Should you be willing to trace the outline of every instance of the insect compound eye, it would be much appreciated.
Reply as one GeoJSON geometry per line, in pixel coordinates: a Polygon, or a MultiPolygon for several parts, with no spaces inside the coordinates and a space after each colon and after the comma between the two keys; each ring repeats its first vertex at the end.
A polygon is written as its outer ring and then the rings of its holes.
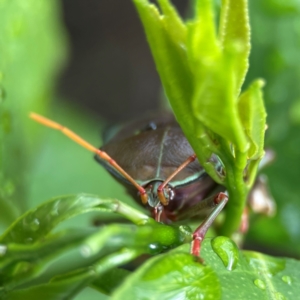
{"type": "Polygon", "coordinates": [[[139,130],[136,130],[134,133],[134,135],[137,135],[143,132],[145,132],[155,130],[157,129],[157,124],[154,122],[149,122],[146,126],[139,130]]]}
{"type": "Polygon", "coordinates": [[[150,122],[140,131],[144,132],[145,131],[156,130],[157,128],[157,126],[155,122],[150,122]]]}

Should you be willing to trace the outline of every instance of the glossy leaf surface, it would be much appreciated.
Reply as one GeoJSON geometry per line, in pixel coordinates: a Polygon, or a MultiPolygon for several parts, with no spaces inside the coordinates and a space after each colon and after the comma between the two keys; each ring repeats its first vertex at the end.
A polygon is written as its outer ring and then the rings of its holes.
{"type": "Polygon", "coordinates": [[[111,213],[115,213],[120,209],[119,206],[123,209],[122,213],[128,214],[128,218],[131,218],[138,223],[145,223],[149,218],[141,213],[123,204],[120,205],[119,201],[102,199],[97,196],[83,194],[81,195],[74,195],[56,198],[45,203],[33,210],[29,211],[14,222],[10,228],[0,237],[0,241],[6,243],[10,242],[19,243],[26,241],[33,243],[47,234],[57,225],[61,222],[77,215],[92,211],[99,211],[111,213]]]}
{"type": "Polygon", "coordinates": [[[95,275],[95,271],[91,270],[90,271],[86,271],[81,274],[67,278],[40,285],[32,287],[27,289],[23,289],[9,293],[9,299],[13,300],[24,299],[33,299],[56,300],[61,300],[70,298],[75,295],[83,288],[88,284],[95,275]]]}
{"type": "MultiPolygon", "coordinates": [[[[19,218],[4,234],[1,238],[0,251],[0,272],[3,285],[2,294],[8,293],[23,284],[27,284],[37,277],[43,274],[52,263],[71,250],[76,253],[76,259],[71,266],[66,265],[60,272],[73,271],[79,268],[91,266],[98,276],[114,267],[131,260],[140,254],[155,254],[184,243],[186,239],[190,239],[190,234],[185,234],[177,227],[167,226],[156,222],[130,207],[116,200],[102,199],[96,196],[82,194],[77,196],[69,196],[53,199],[28,212],[19,218]],[[119,214],[141,225],[110,225],[98,230],[94,228],[86,229],[61,231],[57,233],[51,232],[59,223],[67,219],[92,210],[119,214]]],[[[70,287],[72,293],[74,287],[82,278],[71,280],[70,287]]],[[[59,289],[66,285],[67,291],[69,285],[68,281],[53,285],[59,289]]],[[[40,288],[38,287],[30,292],[39,293],[40,288]]],[[[89,277],[89,282],[97,277],[89,277]]]]}
{"type": "Polygon", "coordinates": [[[179,228],[161,224],[149,220],[139,212],[115,200],[103,199],[90,195],[79,195],[62,197],[49,201],[19,218],[2,237],[0,266],[2,287],[1,296],[16,299],[20,296],[36,297],[44,291],[49,291],[48,295],[49,299],[63,299],[63,297],[72,297],[88,285],[106,294],[113,294],[113,299],[125,298],[132,294],[135,298],[150,299],[160,297],[167,299],[175,299],[179,296],[183,299],[193,299],[201,297],[205,299],[226,299],[237,296],[241,299],[249,299],[256,295],[261,299],[274,299],[296,294],[300,288],[300,284],[297,282],[299,261],[283,258],[276,258],[253,252],[241,252],[231,240],[225,237],[206,239],[202,245],[201,258],[204,264],[190,254],[190,245],[186,244],[166,253],[149,259],[136,272],[130,273],[115,270],[116,278],[109,280],[111,284],[105,285],[105,276],[115,268],[131,261],[141,254],[154,255],[190,241],[191,237],[189,233],[185,233],[179,228]],[[99,229],[86,228],[52,233],[53,229],[62,221],[94,209],[94,210],[120,214],[142,225],[113,224],[99,229]],[[28,229],[26,220],[31,219],[43,212],[51,212],[54,207],[56,214],[49,214],[48,218],[43,217],[38,230],[28,229]],[[58,260],[65,260],[64,256],[69,256],[72,251],[72,265],[64,263],[64,267],[56,268],[54,273],[47,275],[47,269],[58,260]],[[41,275],[45,276],[43,282],[35,285],[34,280],[41,275]],[[31,242],[23,239],[28,235],[34,236],[31,242]],[[15,290],[23,285],[28,287],[15,290]]]}
{"type": "MultiPolygon", "coordinates": [[[[119,299],[129,297],[130,294],[138,299],[154,299],[162,295],[164,299],[254,299],[293,299],[300,287],[300,283],[298,282],[299,272],[297,268],[299,262],[293,259],[279,258],[275,258],[254,252],[242,251],[237,250],[237,256],[234,255],[236,261],[235,266],[231,271],[226,268],[223,261],[218,254],[218,249],[213,250],[211,247],[212,240],[206,239],[203,246],[202,255],[205,262],[205,266],[195,261],[192,256],[185,253],[189,250],[187,246],[182,246],[177,249],[158,257],[153,258],[141,267],[138,271],[131,275],[115,293],[112,299],[119,299]]],[[[223,242],[228,245],[231,242],[224,237],[223,242]]],[[[230,253],[233,247],[224,248],[230,253]]]]}

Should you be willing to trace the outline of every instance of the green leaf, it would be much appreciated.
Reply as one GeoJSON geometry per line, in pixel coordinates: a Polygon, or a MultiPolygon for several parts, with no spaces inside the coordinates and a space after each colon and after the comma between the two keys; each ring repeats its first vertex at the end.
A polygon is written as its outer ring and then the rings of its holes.
{"type": "Polygon", "coordinates": [[[261,80],[257,80],[251,84],[246,91],[242,93],[239,99],[238,106],[239,104],[239,112],[241,120],[242,121],[245,133],[251,143],[248,152],[248,158],[254,160],[259,159],[263,156],[264,150],[264,142],[266,118],[266,113],[263,100],[261,87],[262,88],[265,83],[261,80]]]}
{"type": "Polygon", "coordinates": [[[205,239],[202,245],[202,256],[205,263],[204,265],[196,261],[192,256],[187,254],[189,250],[187,245],[184,245],[163,255],[151,259],[126,279],[113,295],[112,299],[123,299],[130,296],[137,299],[155,299],[159,298],[168,299],[173,299],[177,297],[181,299],[241,299],[245,300],[256,299],[294,299],[300,290],[299,275],[299,270],[300,262],[293,259],[272,257],[254,252],[246,251],[239,251],[235,244],[227,238],[219,236],[218,240],[205,239]],[[231,262],[231,269],[227,269],[229,260],[234,260],[234,263],[231,262]],[[214,242],[215,247],[211,248],[214,242]],[[228,255],[226,258],[223,253],[228,255]]]}
{"type": "Polygon", "coordinates": [[[91,280],[91,278],[95,277],[95,273],[92,269],[88,271],[81,272],[75,276],[66,276],[62,279],[43,284],[36,286],[31,287],[27,289],[22,289],[8,293],[9,297],[8,299],[12,300],[25,299],[35,299],[54,300],[58,300],[71,299],[71,297],[77,294],[82,288],[86,287],[91,280]]]}
{"type": "Polygon", "coordinates": [[[115,292],[112,298],[114,300],[132,297],[134,299],[219,299],[221,294],[220,286],[218,284],[218,279],[216,275],[210,267],[201,265],[195,258],[188,254],[183,252],[172,253],[153,258],[146,263],[137,271],[127,278],[123,285],[115,292]]]}
{"type": "Polygon", "coordinates": [[[58,197],[42,204],[38,207],[29,211],[16,220],[6,231],[0,238],[0,242],[5,243],[13,242],[16,243],[33,243],[39,239],[43,238],[47,234],[56,226],[61,222],[77,215],[92,211],[98,211],[114,213],[118,212],[139,224],[146,223],[149,219],[149,217],[130,207],[125,204],[120,203],[118,200],[104,199],[97,196],[82,194],[74,195],[58,197]]]}
{"type": "Polygon", "coordinates": [[[299,294],[300,286],[298,281],[299,275],[299,261],[294,259],[284,258],[277,258],[262,254],[256,252],[244,251],[244,254],[250,267],[255,273],[257,278],[254,281],[255,286],[262,290],[265,298],[268,299],[294,299],[299,294]]]}
{"type": "Polygon", "coordinates": [[[248,147],[248,142],[244,134],[242,124],[238,113],[238,109],[236,104],[235,91],[234,74],[233,72],[236,58],[230,53],[218,54],[210,63],[205,62],[205,57],[199,57],[198,61],[199,69],[201,69],[195,77],[198,85],[195,84],[195,91],[192,99],[193,115],[210,130],[236,146],[241,152],[245,152],[248,147]]]}
{"type": "Polygon", "coordinates": [[[214,15],[211,1],[203,0],[198,0],[195,5],[195,15],[193,20],[187,23],[188,27],[188,36],[187,49],[188,57],[196,75],[197,73],[203,71],[200,69],[202,65],[199,65],[199,59],[203,59],[207,64],[212,63],[215,57],[220,54],[220,50],[218,46],[218,42],[216,34],[216,30],[214,20],[214,15]]]}
{"type": "Polygon", "coordinates": [[[221,8],[221,16],[220,39],[216,35],[215,23],[211,1],[203,0],[197,1],[195,20],[189,28],[189,38],[188,49],[189,57],[193,64],[194,84],[195,88],[192,100],[193,113],[197,119],[203,123],[207,128],[236,145],[240,151],[244,151],[247,147],[247,141],[244,136],[236,105],[236,98],[239,92],[240,86],[237,89],[237,78],[242,84],[245,73],[240,80],[240,66],[245,64],[240,60],[248,59],[249,51],[243,51],[236,46],[237,41],[243,45],[249,43],[249,26],[247,16],[247,12],[242,9],[246,2],[241,5],[230,7],[231,1],[226,1],[221,8]],[[244,40],[233,30],[236,24],[231,24],[233,20],[237,19],[236,14],[240,22],[240,34],[245,36],[244,40]],[[244,56],[239,58],[240,51],[244,56]]]}
{"type": "Polygon", "coordinates": [[[186,128],[193,128],[193,121],[190,117],[191,106],[188,100],[192,98],[193,89],[193,76],[192,71],[186,59],[185,30],[181,24],[183,22],[178,20],[178,16],[175,17],[174,9],[169,3],[169,1],[161,1],[160,3],[164,12],[168,13],[167,17],[161,16],[157,8],[146,0],[133,0],[145,29],[146,36],[154,58],[157,70],[159,74],[166,93],[169,99],[179,99],[181,100],[170,102],[175,112],[180,111],[186,123],[186,128]],[[169,33],[170,28],[174,28],[169,33]]]}
{"type": "MultiPolygon", "coordinates": [[[[40,261],[44,258],[54,255],[65,248],[71,247],[75,245],[80,241],[86,238],[87,235],[91,233],[86,230],[78,230],[76,231],[68,230],[63,232],[59,233],[52,237],[47,239],[40,243],[30,244],[17,244],[15,243],[1,244],[2,250],[1,256],[0,267],[2,271],[13,264],[21,261],[32,262],[40,261]]],[[[19,272],[15,271],[13,272],[16,274],[19,272]]]]}
{"type": "MultiPolygon", "coordinates": [[[[258,162],[261,157],[263,146],[264,126],[262,117],[259,124],[251,134],[256,134],[249,139],[244,129],[244,121],[240,119],[246,112],[240,113],[238,101],[240,92],[248,67],[248,59],[250,51],[250,30],[247,5],[247,0],[232,1],[224,0],[221,9],[221,16],[219,34],[216,29],[212,0],[195,0],[195,15],[193,19],[185,23],[187,31],[186,41],[183,37],[184,27],[168,1],[161,2],[169,9],[162,9],[161,14],[156,6],[145,0],[134,0],[137,9],[145,29],[146,35],[163,85],[177,120],[198,158],[208,174],[218,183],[224,185],[228,191],[230,200],[227,206],[225,222],[221,232],[226,235],[230,235],[238,229],[249,189],[253,181],[245,182],[244,178],[255,178],[258,162]],[[250,141],[257,143],[258,150],[257,162],[251,167],[251,174],[247,174],[248,157],[247,152],[250,146],[250,141]],[[214,166],[209,162],[212,154],[217,155],[223,166],[225,176],[221,176],[214,166]],[[178,34],[171,30],[172,26],[178,30],[178,34]],[[169,26],[163,26],[165,18],[169,26]]],[[[264,109],[260,99],[258,104],[252,104],[260,107],[260,115],[264,115],[264,109]]]]}
{"type": "Polygon", "coordinates": [[[144,26],[149,44],[163,85],[177,119],[191,144],[195,149],[196,153],[203,165],[208,155],[203,156],[203,148],[197,146],[197,137],[201,138],[203,131],[203,126],[237,145],[240,151],[246,151],[248,144],[244,135],[237,108],[237,97],[248,66],[247,61],[249,54],[249,24],[246,6],[247,2],[242,0],[239,5],[235,5],[228,1],[222,6],[220,34],[222,37],[220,41],[217,37],[211,0],[200,0],[196,2],[196,13],[194,19],[187,23],[187,41],[185,38],[184,23],[178,20],[178,16],[168,1],[161,1],[162,13],[161,15],[154,5],[144,0],[134,0],[144,26]],[[176,28],[175,34],[171,28],[176,28]],[[238,24],[239,30],[234,29],[238,24]],[[165,19],[168,25],[164,26],[165,19]]]}
{"type": "Polygon", "coordinates": [[[99,230],[93,230],[91,233],[85,230],[69,231],[63,232],[37,243],[29,245],[15,244],[9,244],[1,245],[2,248],[0,268],[1,272],[1,280],[6,290],[10,290],[35,278],[45,272],[48,266],[60,256],[70,250],[75,251],[77,256],[72,268],[84,267],[95,263],[95,261],[110,254],[113,265],[110,265],[108,260],[107,269],[104,269],[103,262],[94,268],[99,274],[114,266],[124,264],[127,258],[116,263],[116,256],[114,254],[123,249],[131,249],[132,254],[128,257],[132,259],[136,257],[136,253],[154,254],[183,243],[181,239],[179,231],[169,226],[163,225],[153,226],[145,225],[141,226],[129,225],[119,225],[117,224],[108,226],[99,230]]]}
{"type": "MultiPolygon", "coordinates": [[[[14,289],[22,284],[30,282],[45,272],[49,266],[64,254],[66,254],[71,250],[77,254],[76,259],[71,266],[66,265],[64,268],[57,268],[57,272],[63,272],[93,265],[98,275],[117,265],[124,264],[127,260],[126,256],[120,256],[123,260],[115,260],[118,258],[117,251],[121,251],[125,247],[131,248],[129,255],[129,261],[137,256],[135,248],[140,252],[145,253],[153,252],[149,246],[149,235],[155,231],[155,228],[151,228],[142,226],[136,230],[134,226],[125,226],[111,225],[101,230],[89,232],[85,230],[75,231],[67,231],[53,237],[42,242],[31,245],[10,244],[2,245],[6,250],[2,257],[0,266],[1,274],[1,281],[6,291],[14,289]],[[101,258],[101,264],[99,261],[95,266],[95,262],[101,258]],[[106,263],[106,268],[103,264],[103,258],[106,263]]],[[[153,243],[157,243],[157,237],[153,239],[153,243]]]]}
{"type": "Polygon", "coordinates": [[[112,269],[98,277],[97,279],[92,282],[92,287],[106,294],[111,294],[116,287],[121,284],[124,280],[131,272],[127,270],[119,268],[114,268],[116,269],[112,269]]]}
{"type": "Polygon", "coordinates": [[[30,282],[46,271],[53,262],[70,251],[77,253],[77,257],[71,268],[73,270],[77,268],[89,266],[101,258],[101,263],[94,265],[97,274],[101,274],[113,267],[123,264],[141,254],[156,254],[190,240],[192,234],[179,228],[158,223],[132,208],[116,200],[102,199],[96,196],[82,194],[78,195],[55,198],[24,214],[7,230],[1,238],[0,253],[0,276],[6,292],[10,291],[23,284],[30,282]],[[91,211],[97,211],[115,213],[122,215],[139,225],[133,225],[115,224],[99,229],[92,228],[88,230],[81,229],[64,231],[54,234],[50,232],[60,223],[67,219],[91,211]]]}
{"type": "Polygon", "coordinates": [[[236,95],[239,94],[247,72],[249,65],[248,59],[249,57],[251,45],[250,44],[250,27],[248,13],[248,7],[247,0],[222,0],[222,7],[220,19],[220,25],[219,34],[222,47],[227,51],[233,47],[235,47],[236,51],[235,55],[237,56],[236,63],[234,69],[235,79],[234,77],[236,95]]]}
{"type": "Polygon", "coordinates": [[[181,19],[174,7],[171,5],[169,0],[159,0],[159,4],[161,9],[163,13],[163,17],[162,20],[165,30],[169,34],[172,39],[173,43],[180,43],[183,48],[186,43],[186,36],[187,32],[186,27],[184,23],[181,19]]]}
{"type": "Polygon", "coordinates": [[[20,299],[17,297],[31,297],[35,298],[48,291],[46,299],[70,299],[99,276],[108,270],[116,266],[129,261],[136,257],[138,253],[133,250],[122,250],[106,256],[95,263],[91,267],[80,269],[52,278],[50,282],[43,284],[33,286],[26,289],[22,289],[14,291],[0,291],[0,297],[4,295],[10,299],[20,299]]]}

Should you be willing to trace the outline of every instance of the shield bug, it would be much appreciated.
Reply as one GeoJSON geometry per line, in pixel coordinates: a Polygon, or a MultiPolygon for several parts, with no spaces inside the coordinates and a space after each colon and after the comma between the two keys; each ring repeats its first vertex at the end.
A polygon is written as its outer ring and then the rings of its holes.
{"type": "MultiPolygon", "coordinates": [[[[167,223],[191,218],[209,211],[199,227],[194,232],[191,253],[199,257],[201,243],[208,229],[228,201],[228,197],[223,187],[214,182],[199,163],[192,149],[175,119],[171,114],[157,114],[129,123],[123,127],[106,143],[99,149],[91,145],[66,127],[34,113],[29,116],[39,123],[60,131],[85,148],[95,153],[96,160],[100,163],[115,177],[124,184],[130,194],[149,209],[156,221],[167,223]]],[[[218,172],[222,172],[222,167],[217,157],[212,156],[211,160],[218,172]]]]}

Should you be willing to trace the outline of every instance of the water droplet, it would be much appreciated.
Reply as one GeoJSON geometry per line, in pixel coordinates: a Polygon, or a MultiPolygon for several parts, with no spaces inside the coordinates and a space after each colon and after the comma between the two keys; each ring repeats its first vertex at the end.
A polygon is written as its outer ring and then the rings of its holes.
{"type": "Polygon", "coordinates": [[[250,266],[254,269],[261,271],[265,273],[270,277],[274,276],[275,275],[279,272],[285,269],[285,264],[286,264],[285,260],[280,258],[264,255],[257,253],[245,253],[245,256],[248,261],[250,266]],[[263,267],[262,265],[262,261],[264,262],[263,267]]]}
{"type": "Polygon", "coordinates": [[[191,228],[189,227],[191,226],[186,225],[183,225],[179,226],[179,231],[181,232],[182,236],[182,241],[191,242],[192,240],[192,236],[193,232],[191,228]]]}
{"type": "Polygon", "coordinates": [[[284,275],[286,276],[282,276],[282,280],[286,283],[290,285],[292,284],[292,280],[290,276],[284,275]]]}
{"type": "Polygon", "coordinates": [[[50,215],[52,216],[56,216],[60,214],[59,213],[60,201],[58,201],[60,200],[56,201],[50,211],[50,215]]]}
{"type": "Polygon", "coordinates": [[[255,279],[254,282],[255,285],[259,288],[264,290],[265,288],[266,290],[266,286],[264,282],[265,281],[263,281],[259,279],[255,279]]]}
{"type": "Polygon", "coordinates": [[[211,242],[212,247],[215,252],[220,258],[224,264],[227,269],[231,271],[235,269],[238,262],[239,256],[239,251],[235,243],[230,239],[229,238],[220,236],[213,239],[211,242]]]}
{"type": "Polygon", "coordinates": [[[279,292],[277,292],[273,295],[275,295],[275,299],[278,300],[286,300],[286,297],[282,294],[279,292]]]}
{"type": "Polygon", "coordinates": [[[30,229],[33,231],[37,231],[39,229],[40,223],[38,219],[36,217],[30,224],[30,229]]]}
{"type": "Polygon", "coordinates": [[[6,251],[7,251],[7,247],[4,245],[0,245],[0,257],[5,255],[6,251]]]}
{"type": "Polygon", "coordinates": [[[92,252],[91,248],[87,245],[84,245],[80,247],[80,253],[83,257],[87,258],[87,257],[91,256],[92,252]]]}
{"type": "Polygon", "coordinates": [[[54,208],[50,211],[50,215],[53,216],[57,216],[58,214],[58,210],[56,207],[54,208]]]}
{"type": "Polygon", "coordinates": [[[156,254],[161,253],[163,249],[162,245],[158,243],[153,243],[149,245],[149,253],[153,255],[156,254]]]}

